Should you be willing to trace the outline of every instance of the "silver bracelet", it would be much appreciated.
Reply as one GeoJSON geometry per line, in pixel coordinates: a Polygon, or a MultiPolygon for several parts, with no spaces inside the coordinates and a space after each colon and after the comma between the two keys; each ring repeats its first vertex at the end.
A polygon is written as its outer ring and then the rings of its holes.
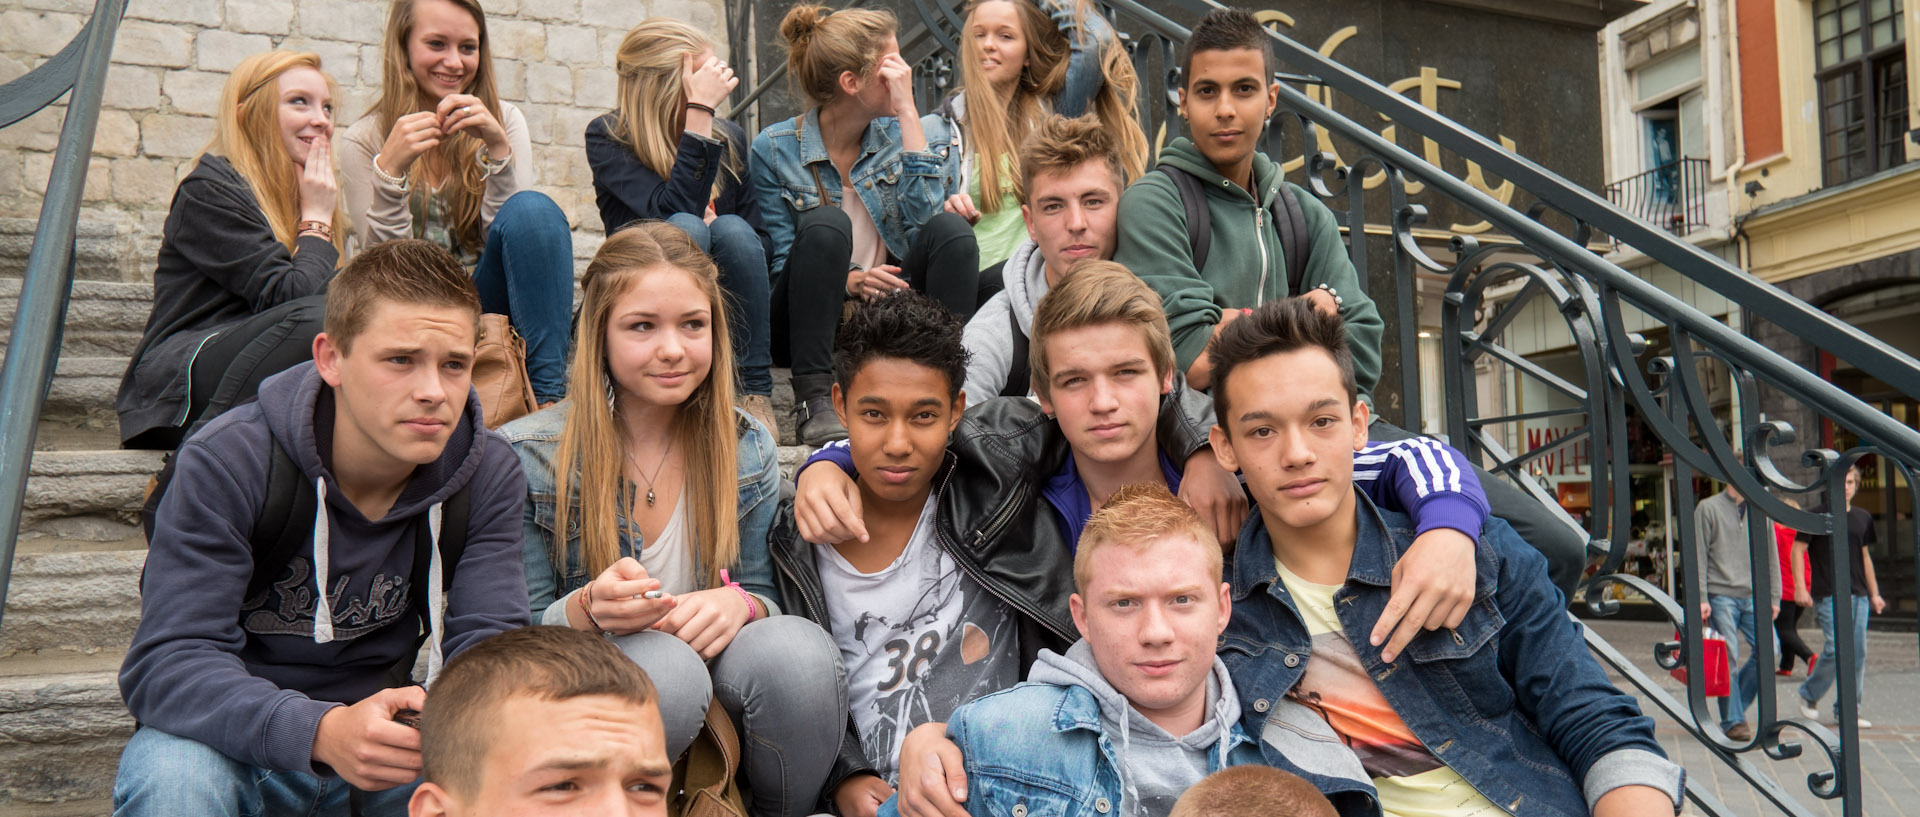
{"type": "Polygon", "coordinates": [[[1331,286],[1325,283],[1321,283],[1315,287],[1315,290],[1323,290],[1331,296],[1335,303],[1337,308],[1344,306],[1344,301],[1335,289],[1331,286]]]}
{"type": "Polygon", "coordinates": [[[496,160],[490,157],[486,150],[486,146],[484,144],[476,149],[475,158],[482,168],[485,176],[490,177],[506,169],[511,158],[496,160]]]}
{"type": "Polygon", "coordinates": [[[404,173],[400,176],[396,177],[384,171],[379,164],[380,154],[376,154],[372,162],[372,170],[376,178],[405,192],[409,189],[409,174],[404,173]]]}

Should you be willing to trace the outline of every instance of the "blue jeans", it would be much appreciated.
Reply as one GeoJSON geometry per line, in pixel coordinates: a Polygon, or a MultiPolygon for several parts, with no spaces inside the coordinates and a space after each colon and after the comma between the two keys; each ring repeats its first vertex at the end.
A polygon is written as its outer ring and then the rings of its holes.
{"type": "Polygon", "coordinates": [[[574,271],[570,228],[564,212],[546,195],[526,189],[511,196],[498,210],[488,229],[485,247],[472,274],[484,312],[508,314],[510,323],[526,342],[528,379],[538,402],[544,404],[566,397],[574,271]]]}
{"type": "MultiPolygon", "coordinates": [[[[150,727],[139,728],[122,753],[113,793],[115,817],[138,815],[206,815],[210,817],[261,817],[265,815],[347,815],[350,787],[338,777],[320,777],[300,772],[267,770],[245,765],[199,742],[166,733],[150,727]]],[[[364,814],[405,816],[415,784],[364,795],[364,814]]]]}
{"type": "Polygon", "coordinates": [[[701,727],[709,701],[716,695],[739,731],[746,776],[753,795],[750,812],[755,817],[802,817],[812,813],[838,754],[848,711],[845,677],[834,640],[816,624],[800,616],[780,615],[747,623],[718,657],[708,663],[677,637],[653,630],[613,637],[614,642],[645,671],[656,687],[669,757],[677,757],[693,742],[701,727]]]}
{"type": "MultiPolygon", "coordinates": [[[[1730,695],[1719,700],[1722,730],[1744,721],[1745,712],[1757,696],[1760,680],[1758,651],[1755,647],[1757,635],[1757,623],[1753,600],[1748,597],[1708,595],[1711,611],[1710,625],[1727,641],[1729,663],[1739,661],[1742,651],[1741,640],[1752,653],[1732,676],[1730,695]]],[[[1774,646],[1777,653],[1777,639],[1774,646]]]]}
{"type": "Polygon", "coordinates": [[[765,249],[757,232],[743,219],[735,215],[720,215],[710,225],[693,214],[679,213],[667,218],[668,222],[688,234],[699,248],[713,258],[720,273],[720,283],[728,296],[727,319],[736,369],[743,394],[770,396],[772,392],[771,320],[770,315],[771,286],[765,249]]]}
{"type": "MultiPolygon", "coordinates": [[[[1836,684],[1838,672],[1835,601],[1837,597],[1814,598],[1815,618],[1821,630],[1824,641],[1816,666],[1799,689],[1799,695],[1808,707],[1813,707],[1836,684]]],[[[1864,699],[1867,625],[1871,612],[1870,598],[1866,596],[1852,595],[1852,603],[1856,699],[1857,703],[1864,699]]],[[[1839,702],[1836,696],[1833,710],[1837,718],[1839,713],[1839,702]]]]}

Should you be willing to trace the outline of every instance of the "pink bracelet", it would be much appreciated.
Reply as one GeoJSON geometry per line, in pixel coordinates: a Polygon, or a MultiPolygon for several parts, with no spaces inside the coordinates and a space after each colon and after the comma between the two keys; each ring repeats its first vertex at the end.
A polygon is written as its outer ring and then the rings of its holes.
{"type": "Polygon", "coordinates": [[[727,569],[722,568],[720,572],[720,576],[725,586],[731,588],[741,595],[747,606],[749,615],[745,623],[750,623],[757,618],[757,607],[751,595],[740,585],[729,577],[727,569]]]}

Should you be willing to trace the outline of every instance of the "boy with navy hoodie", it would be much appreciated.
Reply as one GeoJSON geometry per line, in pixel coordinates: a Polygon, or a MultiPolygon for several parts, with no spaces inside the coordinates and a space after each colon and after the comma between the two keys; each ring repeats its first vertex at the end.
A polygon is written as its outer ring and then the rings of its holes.
{"type": "Polygon", "coordinates": [[[484,428],[470,383],[480,306],[470,278],[445,250],[418,240],[396,240],[365,249],[329,286],[324,331],[314,342],[314,361],[263,381],[257,402],[230,410],[193,435],[176,454],[175,474],[157,508],[143,583],[143,616],[119,677],[123,696],[140,727],[123,753],[115,788],[115,814],[345,813],[351,787],[365,793],[364,814],[402,814],[421,767],[419,733],[395,719],[425,708],[427,694],[409,675],[425,629],[430,679],[444,659],[493,634],[529,623],[519,545],[524,477],[505,438],[484,428]],[[258,560],[251,534],[266,502],[276,448],[292,462],[316,501],[308,539],[258,594],[246,593],[258,560]],[[448,501],[468,508],[458,563],[444,564],[439,546],[416,568],[416,543],[440,540],[448,501]]]}

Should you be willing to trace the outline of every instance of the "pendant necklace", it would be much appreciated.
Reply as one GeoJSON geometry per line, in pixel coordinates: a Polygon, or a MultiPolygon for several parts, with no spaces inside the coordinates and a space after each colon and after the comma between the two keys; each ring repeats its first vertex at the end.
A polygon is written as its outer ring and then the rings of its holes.
{"type": "Polygon", "coordinates": [[[647,476],[634,458],[632,449],[622,445],[629,462],[634,465],[636,471],[645,481],[648,489],[645,497],[648,507],[654,507],[656,500],[656,495],[654,489],[654,480],[664,468],[664,464],[671,451],[673,440],[670,436],[669,442],[652,477],[647,476]]]}

